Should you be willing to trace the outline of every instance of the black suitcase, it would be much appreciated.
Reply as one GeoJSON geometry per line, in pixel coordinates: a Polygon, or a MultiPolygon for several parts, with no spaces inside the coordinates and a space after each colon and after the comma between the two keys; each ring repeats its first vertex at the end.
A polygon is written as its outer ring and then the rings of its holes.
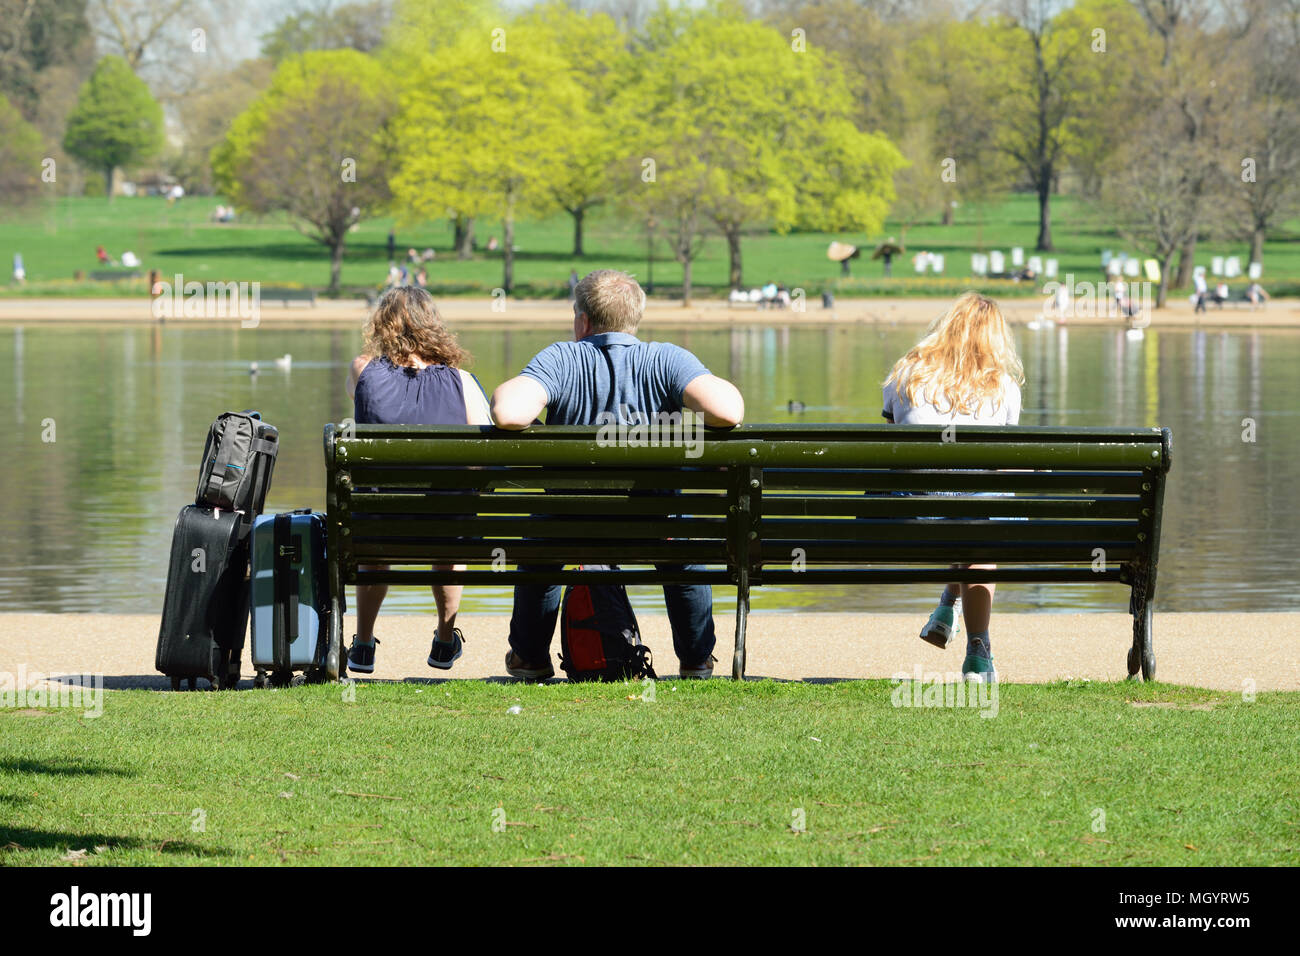
{"type": "Polygon", "coordinates": [[[174,690],[179,690],[183,678],[193,690],[199,677],[207,679],[214,688],[234,687],[239,679],[239,669],[249,617],[249,524],[245,514],[193,505],[181,509],[173,535],[167,585],[155,661],[157,670],[169,676],[174,690]]]}

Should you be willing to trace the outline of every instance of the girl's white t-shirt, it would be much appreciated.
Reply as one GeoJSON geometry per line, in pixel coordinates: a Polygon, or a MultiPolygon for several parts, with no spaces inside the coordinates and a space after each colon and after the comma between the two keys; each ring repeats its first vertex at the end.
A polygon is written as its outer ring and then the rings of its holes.
{"type": "Polygon", "coordinates": [[[1021,408],[1021,393],[1017,384],[1004,375],[1001,399],[995,410],[992,402],[987,402],[971,414],[958,414],[952,411],[940,411],[934,404],[926,402],[915,406],[911,405],[906,396],[891,382],[883,388],[883,413],[895,424],[920,425],[942,424],[991,425],[1018,425],[1021,408]]]}

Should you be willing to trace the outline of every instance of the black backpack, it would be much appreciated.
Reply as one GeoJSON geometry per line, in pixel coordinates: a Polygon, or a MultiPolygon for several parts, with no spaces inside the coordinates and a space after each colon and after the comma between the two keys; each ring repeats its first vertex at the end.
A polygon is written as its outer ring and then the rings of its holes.
{"type": "Polygon", "coordinates": [[[251,527],[252,517],[262,512],[278,450],[278,433],[274,427],[261,421],[259,412],[246,411],[240,413],[228,412],[219,416],[210,427],[200,467],[195,500],[196,504],[224,510],[245,512],[245,522],[251,527]]]}
{"type": "Polygon", "coordinates": [[[570,681],[614,681],[657,677],[653,669],[651,651],[641,643],[636,618],[624,587],[617,584],[577,584],[566,589],[561,610],[561,667],[570,681]]]}

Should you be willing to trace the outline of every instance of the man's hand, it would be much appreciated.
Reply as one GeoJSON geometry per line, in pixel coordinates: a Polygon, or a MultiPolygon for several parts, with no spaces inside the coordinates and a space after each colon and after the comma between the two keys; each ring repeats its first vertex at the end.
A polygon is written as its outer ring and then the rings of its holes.
{"type": "Polygon", "coordinates": [[[683,393],[683,404],[703,417],[705,425],[713,427],[732,427],[740,424],[744,416],[744,401],[738,389],[726,380],[711,374],[697,376],[688,384],[683,393]]]}
{"type": "Polygon", "coordinates": [[[521,375],[506,381],[495,390],[492,399],[492,415],[497,427],[512,430],[521,430],[529,426],[538,418],[549,402],[549,396],[538,381],[530,377],[521,375]]]}

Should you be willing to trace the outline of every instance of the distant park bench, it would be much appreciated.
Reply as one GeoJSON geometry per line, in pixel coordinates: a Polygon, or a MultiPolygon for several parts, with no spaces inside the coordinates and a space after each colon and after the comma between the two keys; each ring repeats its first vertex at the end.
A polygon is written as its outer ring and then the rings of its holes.
{"type": "Polygon", "coordinates": [[[99,282],[129,280],[140,279],[144,275],[139,271],[102,270],[89,272],[88,276],[90,280],[99,282]]]}
{"type": "Polygon", "coordinates": [[[299,288],[269,287],[261,287],[259,294],[259,301],[263,302],[272,301],[280,301],[287,308],[289,303],[299,301],[308,303],[314,307],[316,303],[316,294],[313,289],[299,288]]]}
{"type": "MultiPolygon", "coordinates": [[[[694,458],[683,447],[602,447],[595,427],[537,426],[518,433],[477,426],[349,426],[325,425],[329,577],[336,609],[348,584],[452,584],[502,586],[527,582],[734,585],[738,590],[733,678],[743,675],[750,587],[968,582],[1118,582],[1129,586],[1134,629],[1127,673],[1153,679],[1152,617],[1165,478],[1171,464],[1170,430],[959,426],[946,442],[940,426],[761,425],[706,432],[694,458]],[[621,564],[618,570],[528,571],[516,564],[621,564]],[[655,570],[655,561],[706,565],[703,571],[655,570]],[[997,563],[997,570],[953,570],[954,563],[997,563]],[[475,564],[466,571],[432,571],[430,564],[475,564]],[[369,564],[391,564],[389,570],[361,570],[369,564]]],[[[335,613],[331,645],[332,677],[342,650],[342,618],[335,613]]]]}

